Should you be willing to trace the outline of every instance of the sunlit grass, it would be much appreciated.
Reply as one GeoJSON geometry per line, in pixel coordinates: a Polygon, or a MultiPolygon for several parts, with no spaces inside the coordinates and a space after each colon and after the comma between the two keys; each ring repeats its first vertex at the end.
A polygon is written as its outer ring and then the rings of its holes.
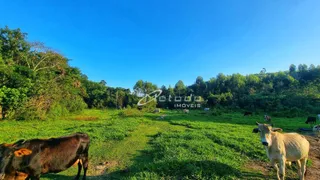
{"type": "MultiPolygon", "coordinates": [[[[118,110],[87,110],[82,113],[51,121],[6,121],[0,122],[0,142],[10,143],[22,139],[56,137],[78,132],[87,132],[91,138],[90,151],[90,162],[89,179],[104,179],[108,178],[123,179],[237,179],[247,179],[244,175],[249,173],[253,179],[265,179],[261,172],[254,172],[250,169],[246,169],[244,165],[250,161],[268,162],[264,149],[260,144],[258,135],[252,133],[256,121],[263,122],[263,115],[257,115],[245,117],[240,113],[226,113],[216,116],[198,111],[191,111],[189,115],[174,111],[160,113],[168,115],[163,119],[159,119],[160,114],[141,113],[132,111],[122,112],[118,110]],[[103,172],[97,171],[94,167],[105,162],[112,162],[103,172]]],[[[300,127],[308,127],[304,122],[304,118],[273,118],[273,124],[287,131],[295,131],[300,127]]],[[[77,168],[73,167],[56,175],[47,175],[42,179],[69,179],[76,174],[77,168]]]]}

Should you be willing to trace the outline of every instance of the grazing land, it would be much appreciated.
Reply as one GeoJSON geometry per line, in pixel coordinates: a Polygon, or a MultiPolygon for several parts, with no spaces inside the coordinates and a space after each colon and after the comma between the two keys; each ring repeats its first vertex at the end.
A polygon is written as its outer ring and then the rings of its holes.
{"type": "MultiPolygon", "coordinates": [[[[230,112],[215,116],[210,112],[190,111],[189,115],[179,111],[168,111],[156,114],[144,113],[131,109],[125,110],[86,110],[82,113],[63,117],[58,120],[38,121],[0,121],[0,142],[10,143],[22,139],[56,137],[78,132],[86,132],[91,136],[90,155],[89,179],[267,179],[275,179],[275,172],[270,166],[264,149],[257,134],[252,133],[256,121],[263,122],[263,114],[255,114],[248,117],[239,112],[230,112]],[[158,118],[165,114],[164,119],[158,118]]],[[[311,146],[310,158],[307,169],[307,180],[319,178],[320,150],[319,138],[308,136],[311,146]]],[[[302,127],[309,128],[305,123],[305,117],[289,118],[272,117],[274,126],[282,128],[286,132],[293,132],[302,127]]],[[[43,176],[43,179],[71,179],[76,175],[77,167],[75,166],[61,173],[43,176]]],[[[292,167],[287,167],[287,179],[298,179],[295,163],[292,167]]]]}

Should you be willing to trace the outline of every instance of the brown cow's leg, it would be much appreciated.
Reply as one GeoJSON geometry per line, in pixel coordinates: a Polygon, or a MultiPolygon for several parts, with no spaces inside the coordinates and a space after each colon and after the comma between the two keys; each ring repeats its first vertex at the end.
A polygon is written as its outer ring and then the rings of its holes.
{"type": "Polygon", "coordinates": [[[88,156],[87,156],[83,158],[82,159],[84,171],[83,180],[87,179],[86,178],[86,175],[88,167],[89,159],[88,161],[88,156]]]}
{"type": "Polygon", "coordinates": [[[82,167],[82,163],[80,159],[78,162],[78,172],[75,178],[75,180],[78,180],[80,178],[82,167]]]}
{"type": "Polygon", "coordinates": [[[33,180],[40,180],[40,175],[38,175],[36,176],[29,177],[33,180]]]}

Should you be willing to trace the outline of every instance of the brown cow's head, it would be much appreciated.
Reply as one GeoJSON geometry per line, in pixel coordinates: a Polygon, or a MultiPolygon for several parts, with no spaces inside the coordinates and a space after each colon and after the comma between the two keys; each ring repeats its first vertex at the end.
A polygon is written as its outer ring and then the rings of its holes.
{"type": "Polygon", "coordinates": [[[32,152],[31,150],[24,148],[18,148],[11,144],[0,144],[0,180],[5,179],[9,179],[6,177],[5,176],[13,173],[12,164],[13,158],[20,158],[24,156],[30,155],[32,152]]]}
{"type": "Polygon", "coordinates": [[[261,141],[264,146],[271,146],[272,143],[271,132],[280,131],[282,131],[282,129],[278,128],[272,128],[272,125],[266,124],[261,124],[257,122],[256,121],[256,125],[258,125],[258,128],[253,129],[253,133],[258,133],[259,131],[260,135],[261,141]]]}

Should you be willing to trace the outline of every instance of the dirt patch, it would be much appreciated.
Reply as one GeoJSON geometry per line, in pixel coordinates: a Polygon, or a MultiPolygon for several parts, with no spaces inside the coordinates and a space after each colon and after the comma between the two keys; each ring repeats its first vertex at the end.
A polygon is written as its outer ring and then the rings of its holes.
{"type": "Polygon", "coordinates": [[[252,161],[248,163],[247,163],[245,167],[246,169],[250,169],[254,171],[259,172],[265,175],[268,175],[269,171],[267,170],[270,168],[267,162],[256,161],[252,161]]]}
{"type": "Polygon", "coordinates": [[[72,119],[72,120],[87,121],[92,121],[100,119],[99,118],[95,116],[77,116],[73,118],[72,119]]]}
{"type": "Polygon", "coordinates": [[[310,147],[309,158],[312,162],[312,165],[309,167],[307,167],[307,172],[306,179],[309,180],[318,180],[320,176],[320,138],[316,137],[309,136],[305,136],[308,140],[310,143],[310,147]]]}
{"type": "Polygon", "coordinates": [[[101,175],[105,174],[106,171],[108,171],[108,169],[115,167],[119,164],[117,161],[108,161],[106,162],[100,163],[99,165],[95,166],[95,174],[101,175]]]}

